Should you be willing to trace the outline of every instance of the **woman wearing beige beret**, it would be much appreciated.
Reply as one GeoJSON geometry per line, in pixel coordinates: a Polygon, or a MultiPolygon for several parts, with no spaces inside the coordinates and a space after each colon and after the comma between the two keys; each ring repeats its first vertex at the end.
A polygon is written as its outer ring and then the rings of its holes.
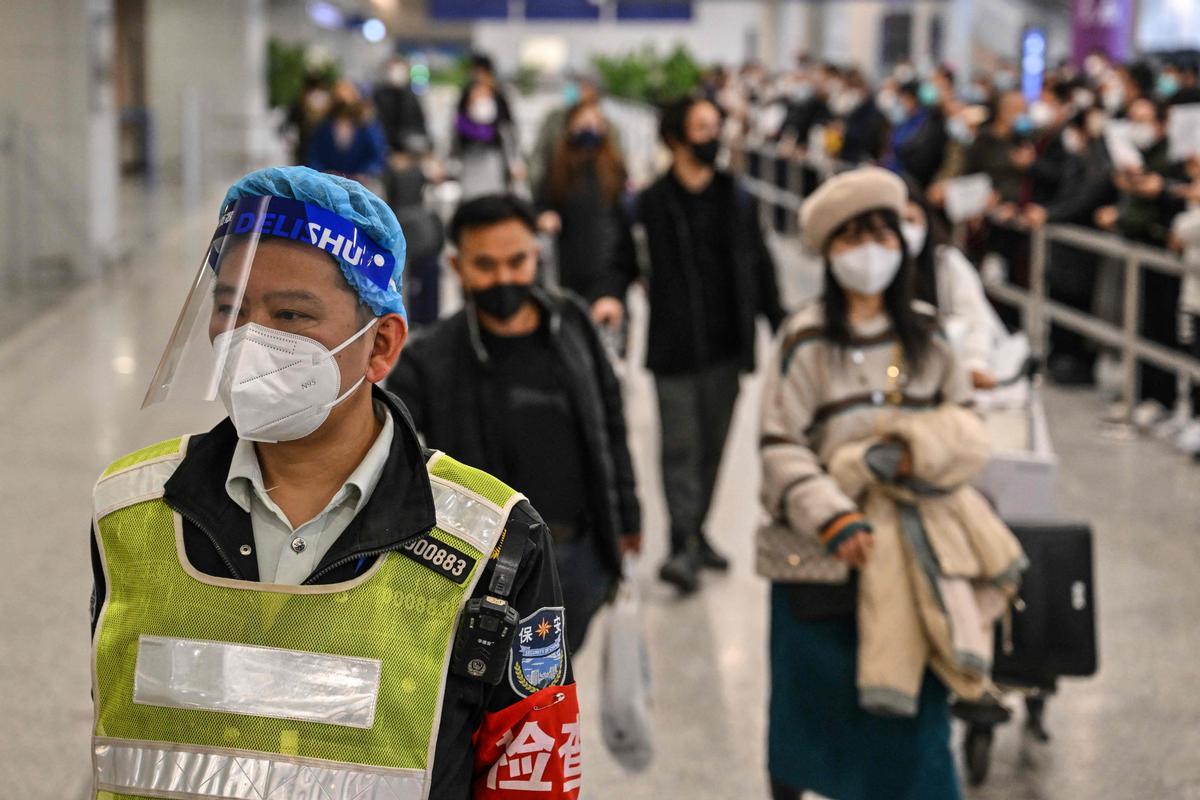
{"type": "MultiPolygon", "coordinates": [[[[986,437],[976,416],[963,408],[971,400],[971,383],[938,328],[935,316],[913,305],[913,263],[900,228],[908,194],[902,180],[879,168],[863,168],[831,178],[807,200],[801,211],[801,229],[807,245],[824,258],[826,283],[822,299],[792,316],[782,327],[764,391],[760,448],[763,465],[762,501],[770,520],[757,533],[757,569],[772,583],[770,651],[771,673],[768,764],[775,800],[797,800],[806,790],[839,800],[957,800],[961,795],[950,744],[949,683],[956,693],[975,690],[987,673],[954,683],[956,664],[936,672],[936,645],[922,631],[919,578],[871,582],[884,561],[904,559],[899,506],[882,493],[962,479],[986,458],[986,437]],[[913,631],[891,630],[876,624],[902,606],[914,612],[903,617],[913,631]],[[918,429],[937,452],[938,468],[917,443],[918,429]],[[886,642],[865,654],[860,645],[886,642]]],[[[998,561],[1016,561],[1020,552],[1000,548],[998,561]]]]}

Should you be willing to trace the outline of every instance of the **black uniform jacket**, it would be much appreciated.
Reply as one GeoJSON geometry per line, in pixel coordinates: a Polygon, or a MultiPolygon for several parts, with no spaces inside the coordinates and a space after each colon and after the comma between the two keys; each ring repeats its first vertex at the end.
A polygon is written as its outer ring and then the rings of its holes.
{"type": "MultiPolygon", "coordinates": [[[[431,529],[436,524],[431,487],[424,463],[430,454],[421,448],[407,410],[395,396],[375,386],[374,397],[384,402],[393,416],[395,435],[378,485],[370,498],[304,583],[329,584],[347,581],[371,566],[379,555],[399,549],[406,541],[431,529]]],[[[240,555],[240,547],[254,543],[250,516],[227,495],[225,485],[238,435],[227,418],[209,432],[192,436],[184,459],[166,485],[164,501],[182,517],[186,557],[199,572],[215,576],[258,582],[257,557],[240,555]]],[[[431,798],[471,798],[474,753],[471,738],[487,713],[495,713],[523,701],[506,680],[494,687],[452,674],[447,679],[433,770],[431,798]]],[[[562,596],[547,528],[529,502],[523,501],[512,510],[508,524],[531,530],[509,601],[523,618],[543,607],[562,607],[562,596]]],[[[93,635],[106,589],[93,530],[91,543],[94,589],[92,627],[93,635]]],[[[495,561],[489,560],[476,586],[475,597],[486,593],[495,561]]],[[[568,665],[563,682],[574,682],[568,665]]]]}
{"type": "MultiPolygon", "coordinates": [[[[613,577],[620,574],[619,536],[642,531],[634,472],[628,447],[621,390],[588,313],[579,298],[567,292],[538,287],[533,295],[548,318],[549,340],[559,360],[571,399],[579,418],[590,477],[591,504],[600,554],[613,577]]],[[[504,459],[495,431],[500,427],[493,415],[503,412],[493,400],[500,390],[479,330],[477,314],[469,306],[414,335],[387,381],[387,387],[402,398],[427,444],[486,471],[499,475],[504,459]]]]}

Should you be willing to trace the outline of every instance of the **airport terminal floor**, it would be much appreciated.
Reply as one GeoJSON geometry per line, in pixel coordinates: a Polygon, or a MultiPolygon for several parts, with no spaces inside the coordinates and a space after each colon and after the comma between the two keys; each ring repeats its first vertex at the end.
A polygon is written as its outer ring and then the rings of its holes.
{"type": "MultiPolygon", "coordinates": [[[[5,796],[36,800],[74,800],[88,796],[90,704],[87,610],[91,582],[86,534],[92,481],[105,463],[122,453],[181,431],[207,428],[221,413],[214,407],[159,406],[139,412],[142,395],[213,224],[210,207],[178,214],[170,197],[143,206],[157,209],[160,220],[107,277],[80,286],[20,325],[7,326],[0,342],[0,443],[0,498],[11,521],[5,541],[8,578],[0,583],[0,684],[3,688],[0,763],[5,796]]],[[[1200,590],[1194,567],[1200,562],[1200,470],[1159,441],[1109,438],[1099,428],[1104,403],[1093,393],[1044,390],[1052,438],[1061,461],[1059,506],[1064,517],[1089,520],[1094,525],[1101,656],[1096,678],[1063,682],[1046,713],[1053,740],[1046,745],[1024,738],[1019,721],[999,729],[990,778],[967,797],[1012,800],[1067,800],[1099,798],[1200,798],[1200,667],[1194,658],[1200,590]]],[[[758,379],[747,376],[709,524],[712,539],[735,560],[729,575],[706,578],[702,591],[683,600],[652,576],[664,547],[664,512],[657,475],[656,415],[652,382],[636,367],[625,379],[632,444],[641,485],[647,543],[641,579],[655,690],[656,760],[646,773],[626,774],[602,745],[598,719],[599,633],[575,662],[585,720],[584,798],[766,798],[765,744],[767,584],[752,572],[752,532],[757,504],[756,416],[758,379]]],[[[780,251],[792,300],[811,286],[811,266],[780,251]]]]}

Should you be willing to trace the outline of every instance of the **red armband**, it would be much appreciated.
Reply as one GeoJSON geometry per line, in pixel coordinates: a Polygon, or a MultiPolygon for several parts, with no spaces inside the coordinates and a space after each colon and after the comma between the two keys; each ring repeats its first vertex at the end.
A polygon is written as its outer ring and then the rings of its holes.
{"type": "Polygon", "coordinates": [[[500,711],[487,714],[472,739],[475,752],[473,794],[474,800],[510,800],[538,798],[577,800],[581,784],[582,760],[580,741],[580,721],[576,687],[573,683],[562,686],[550,686],[500,711]]]}

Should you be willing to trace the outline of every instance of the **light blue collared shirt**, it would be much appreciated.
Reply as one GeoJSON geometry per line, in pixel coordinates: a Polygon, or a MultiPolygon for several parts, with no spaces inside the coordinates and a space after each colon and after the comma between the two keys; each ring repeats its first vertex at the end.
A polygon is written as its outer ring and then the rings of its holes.
{"type": "Polygon", "coordinates": [[[321,513],[294,529],[286,516],[270,496],[270,490],[265,486],[253,442],[238,439],[226,483],[227,494],[237,505],[250,514],[260,582],[297,585],[310,576],[326,553],[370,498],[379,480],[390,451],[394,433],[394,425],[391,414],[383,404],[376,400],[375,411],[384,426],[365,456],[321,513]]]}

